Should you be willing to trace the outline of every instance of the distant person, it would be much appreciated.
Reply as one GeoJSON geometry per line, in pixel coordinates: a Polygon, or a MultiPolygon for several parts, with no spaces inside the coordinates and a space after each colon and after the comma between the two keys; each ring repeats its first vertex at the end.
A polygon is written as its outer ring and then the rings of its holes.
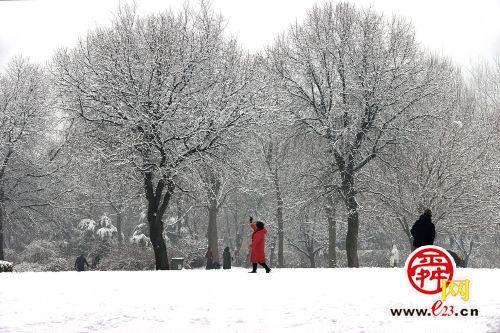
{"type": "Polygon", "coordinates": [[[78,256],[75,262],[75,267],[76,271],[84,271],[85,269],[85,265],[86,265],[88,269],[89,265],[83,254],[79,255],[81,256],[78,256]]]}
{"type": "Polygon", "coordinates": [[[414,224],[411,229],[411,234],[413,237],[413,250],[419,247],[429,245],[433,245],[435,237],[435,226],[432,222],[432,214],[431,210],[427,208],[424,212],[414,224]]]}
{"type": "Polygon", "coordinates": [[[225,247],[224,251],[223,252],[223,269],[231,269],[232,259],[229,247],[225,247]]]}
{"type": "Polygon", "coordinates": [[[265,262],[266,261],[265,254],[265,238],[267,231],[265,227],[263,222],[259,221],[253,224],[253,219],[254,218],[250,217],[249,222],[251,227],[253,231],[251,245],[250,243],[251,255],[252,271],[248,273],[257,273],[257,264],[259,264],[266,269],[266,273],[270,273],[271,269],[267,265],[265,262]]]}
{"type": "Polygon", "coordinates": [[[399,265],[399,252],[395,244],[394,243],[391,251],[390,260],[390,267],[398,267],[399,265]]]}
{"type": "Polygon", "coordinates": [[[207,261],[206,265],[206,269],[209,270],[214,268],[213,255],[213,253],[211,248],[209,245],[205,258],[206,256],[207,261]]]}
{"type": "Polygon", "coordinates": [[[99,264],[100,260],[100,258],[99,254],[98,254],[94,256],[92,260],[91,268],[95,269],[99,264]]]}

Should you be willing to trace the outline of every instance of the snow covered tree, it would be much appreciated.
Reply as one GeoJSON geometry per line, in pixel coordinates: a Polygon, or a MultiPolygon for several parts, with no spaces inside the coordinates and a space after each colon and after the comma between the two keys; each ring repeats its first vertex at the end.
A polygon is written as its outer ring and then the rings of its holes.
{"type": "Polygon", "coordinates": [[[77,229],[81,232],[78,241],[78,252],[91,253],[102,255],[108,252],[111,247],[117,243],[117,228],[112,223],[110,218],[105,213],[100,217],[99,222],[87,218],[83,219],[77,224],[77,229]]]}
{"type": "Polygon", "coordinates": [[[302,134],[297,140],[300,140],[302,153],[299,158],[303,161],[294,165],[300,170],[299,175],[301,192],[303,192],[307,202],[310,204],[315,201],[322,202],[322,206],[317,206],[317,210],[323,210],[325,214],[320,217],[325,218],[327,222],[328,244],[328,267],[332,268],[337,266],[337,256],[336,252],[337,240],[337,215],[339,203],[339,195],[335,189],[337,168],[329,153],[328,141],[319,139],[310,133],[302,134]]]}
{"type": "Polygon", "coordinates": [[[169,269],[169,265],[163,232],[164,227],[163,218],[177,185],[177,178],[184,168],[193,163],[197,163],[207,154],[223,147],[231,141],[250,118],[254,92],[252,88],[253,60],[242,52],[234,41],[223,36],[224,21],[221,17],[213,15],[203,2],[198,12],[188,8],[177,14],[168,11],[160,14],[140,18],[128,7],[120,9],[111,27],[95,29],[82,39],[77,47],[72,50],[61,50],[53,59],[52,71],[59,96],[61,109],[79,118],[84,125],[99,133],[99,138],[109,148],[110,161],[121,165],[126,164],[134,168],[143,180],[145,197],[148,204],[147,220],[155,256],[157,269],[169,269]]]}
{"type": "Polygon", "coordinates": [[[269,180],[273,189],[276,213],[277,233],[277,246],[278,254],[277,267],[284,267],[284,211],[284,204],[282,184],[280,180],[282,171],[282,165],[285,161],[287,150],[287,141],[282,131],[271,134],[268,134],[267,137],[261,138],[260,146],[262,147],[267,174],[269,180]]]}
{"type": "Polygon", "coordinates": [[[78,224],[78,229],[84,232],[89,232],[93,234],[96,230],[97,224],[94,220],[88,219],[82,219],[78,224]]]}
{"type": "MultiPolygon", "coordinates": [[[[496,203],[499,193],[497,164],[494,157],[498,148],[496,141],[498,134],[498,115],[491,114],[484,106],[480,96],[457,75],[453,84],[449,83],[447,91],[429,101],[428,105],[422,105],[435,116],[421,123],[418,130],[406,134],[407,142],[391,149],[391,154],[384,157],[384,162],[376,163],[368,176],[372,180],[370,186],[385,209],[387,221],[396,221],[407,236],[407,243],[411,243],[410,229],[417,217],[426,208],[431,208],[433,212],[433,220],[437,228],[436,242],[444,242],[448,237],[464,239],[461,235],[467,234],[471,240],[480,233],[489,234],[494,231],[498,223],[498,208],[496,203]]],[[[471,250],[463,241],[450,244],[458,244],[466,257],[471,250]]]]}
{"type": "Polygon", "coordinates": [[[203,189],[202,201],[208,212],[208,224],[207,233],[208,245],[212,251],[214,262],[220,262],[219,249],[218,223],[217,223],[219,213],[226,200],[227,196],[234,190],[233,184],[231,181],[230,173],[225,170],[226,166],[221,163],[214,160],[206,160],[198,169],[199,175],[203,189]]]}
{"type": "Polygon", "coordinates": [[[326,225],[320,222],[321,218],[319,212],[322,212],[313,205],[310,207],[306,207],[302,209],[297,218],[299,222],[298,226],[294,226],[298,229],[297,238],[288,237],[289,245],[293,247],[297,251],[306,257],[309,261],[311,269],[317,267],[316,264],[317,256],[320,251],[327,246],[327,238],[324,236],[329,234],[321,227],[326,225]]]}
{"type": "Polygon", "coordinates": [[[131,243],[141,247],[146,247],[150,245],[151,243],[149,236],[149,231],[146,219],[147,213],[144,209],[141,213],[138,225],[134,229],[132,237],[131,236],[130,241],[131,243]]]}
{"type": "Polygon", "coordinates": [[[38,208],[48,205],[48,201],[43,195],[49,183],[41,184],[43,178],[51,174],[57,167],[50,168],[51,157],[43,145],[47,142],[48,127],[47,122],[49,118],[48,110],[49,98],[48,84],[43,69],[19,57],[11,61],[8,65],[5,72],[0,74],[0,260],[4,260],[4,234],[6,223],[10,222],[9,230],[13,229],[12,223],[14,218],[22,219],[25,226],[33,224],[33,215],[39,214],[38,208]],[[5,219],[9,216],[10,220],[5,219]]]}
{"type": "Polygon", "coordinates": [[[117,229],[112,223],[109,217],[105,214],[101,216],[100,222],[97,231],[96,229],[96,234],[99,238],[99,239],[107,241],[111,241],[117,238],[118,236],[117,229]]]}
{"type": "Polygon", "coordinates": [[[398,143],[401,132],[420,116],[418,105],[444,85],[449,66],[438,59],[428,56],[418,48],[411,25],[403,20],[396,18],[388,20],[371,10],[358,10],[351,5],[343,3],[338,5],[326,4],[322,7],[316,6],[310,11],[302,24],[294,24],[268,51],[269,69],[277,76],[278,87],[287,97],[282,109],[289,112],[311,132],[328,141],[330,154],[335,161],[340,180],[335,185],[347,209],[348,229],[346,239],[348,267],[359,267],[357,252],[359,224],[359,188],[356,182],[357,173],[368,164],[390,145],[398,143]]]}

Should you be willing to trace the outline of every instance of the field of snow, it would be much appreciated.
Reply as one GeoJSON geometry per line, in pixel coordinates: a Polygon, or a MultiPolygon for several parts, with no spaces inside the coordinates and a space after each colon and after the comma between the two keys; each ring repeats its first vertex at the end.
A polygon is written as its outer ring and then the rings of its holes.
{"type": "Polygon", "coordinates": [[[405,332],[500,332],[500,270],[474,269],[457,269],[454,279],[470,279],[470,299],[466,302],[455,296],[445,302],[458,308],[478,308],[478,317],[393,317],[389,308],[406,307],[429,308],[441,296],[420,294],[411,287],[402,268],[362,268],[357,269],[274,269],[270,275],[259,269],[259,274],[249,274],[243,269],[204,271],[200,270],[127,272],[110,272],[0,273],[0,332],[204,332],[405,332]]]}

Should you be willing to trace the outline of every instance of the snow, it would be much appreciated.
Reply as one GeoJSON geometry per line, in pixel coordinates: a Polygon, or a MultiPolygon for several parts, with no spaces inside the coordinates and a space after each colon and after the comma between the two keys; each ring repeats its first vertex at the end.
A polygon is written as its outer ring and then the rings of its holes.
{"type": "Polygon", "coordinates": [[[476,269],[459,269],[454,273],[457,279],[470,279],[470,299],[466,303],[458,297],[445,301],[458,307],[479,308],[479,317],[392,317],[389,309],[396,307],[430,307],[440,297],[420,294],[410,287],[403,268],[316,269],[274,269],[270,275],[259,269],[259,274],[248,274],[244,268],[228,270],[201,270],[117,272],[4,273],[0,275],[0,332],[205,332],[437,332],[500,332],[500,292],[497,284],[500,279],[500,270],[476,269]]]}
{"type": "Polygon", "coordinates": [[[130,239],[131,243],[138,245],[144,244],[142,245],[147,246],[151,243],[150,238],[143,234],[137,234],[136,235],[137,231],[135,231],[133,236],[130,239]]]}
{"type": "Polygon", "coordinates": [[[98,237],[101,239],[110,239],[117,231],[116,227],[112,226],[110,227],[104,227],[100,228],[97,232],[98,237]]]}
{"type": "Polygon", "coordinates": [[[96,227],[96,222],[90,219],[84,219],[79,222],[78,227],[81,231],[82,230],[94,231],[96,227]]]}
{"type": "Polygon", "coordinates": [[[4,271],[2,270],[11,269],[12,267],[12,263],[7,261],[4,261],[0,260],[0,272],[4,271]]]}

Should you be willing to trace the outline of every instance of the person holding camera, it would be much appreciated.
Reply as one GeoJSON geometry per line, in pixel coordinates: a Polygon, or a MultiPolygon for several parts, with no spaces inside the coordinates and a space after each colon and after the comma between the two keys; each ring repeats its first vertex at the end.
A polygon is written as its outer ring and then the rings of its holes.
{"type": "Polygon", "coordinates": [[[254,218],[250,217],[249,222],[251,227],[253,231],[252,237],[252,241],[250,245],[251,255],[252,271],[248,273],[257,273],[257,264],[259,264],[266,269],[266,273],[270,273],[271,269],[267,266],[266,262],[265,253],[265,238],[268,230],[264,227],[264,223],[260,221],[253,223],[253,219],[254,218]]]}

